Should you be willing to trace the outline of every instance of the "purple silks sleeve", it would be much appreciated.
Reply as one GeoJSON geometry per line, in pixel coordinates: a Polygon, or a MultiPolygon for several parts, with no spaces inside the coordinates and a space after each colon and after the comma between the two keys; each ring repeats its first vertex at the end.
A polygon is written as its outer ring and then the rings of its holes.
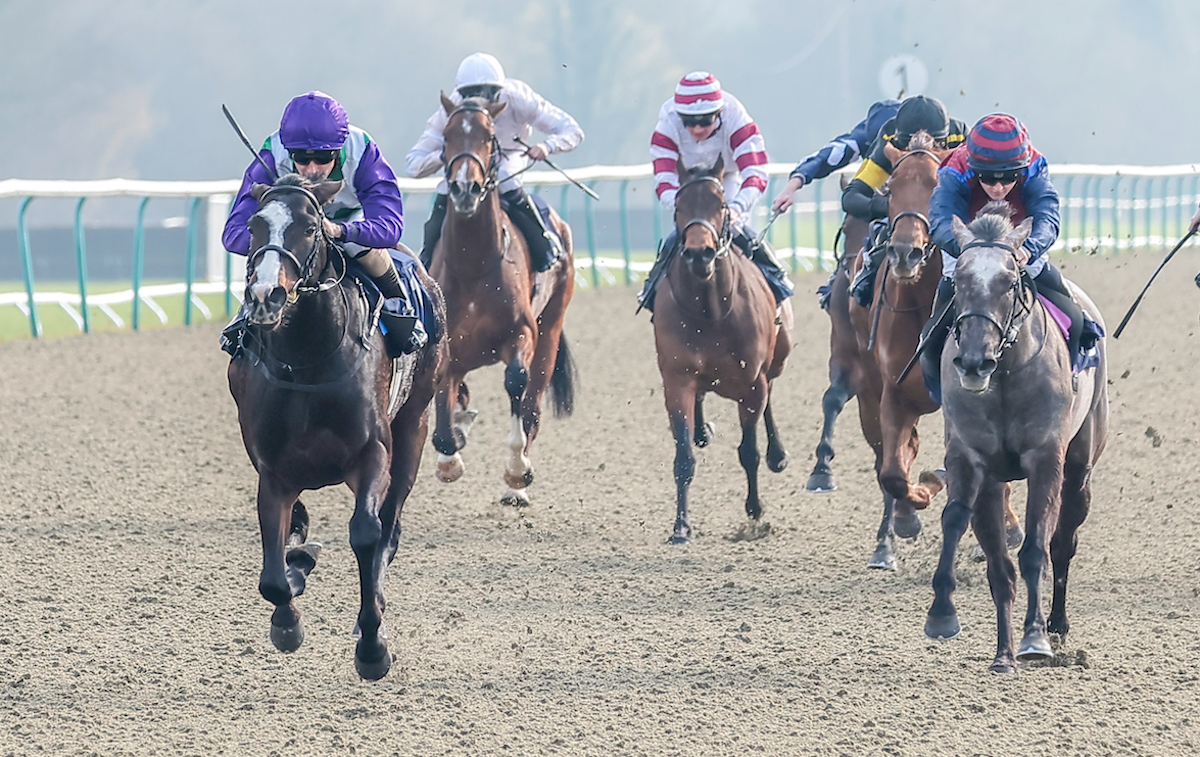
{"type": "MultiPolygon", "coordinates": [[[[251,236],[247,225],[250,218],[258,208],[257,200],[250,193],[255,183],[273,184],[274,180],[258,161],[253,161],[245,172],[243,181],[232,207],[223,231],[222,240],[225,249],[234,254],[249,255],[251,236]]],[[[277,170],[271,150],[263,149],[259,154],[272,170],[277,170]]]]}

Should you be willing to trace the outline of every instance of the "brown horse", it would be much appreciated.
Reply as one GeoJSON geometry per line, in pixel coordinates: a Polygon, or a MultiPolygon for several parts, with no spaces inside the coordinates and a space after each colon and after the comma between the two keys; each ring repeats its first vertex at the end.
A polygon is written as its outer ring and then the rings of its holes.
{"type": "MultiPolygon", "coordinates": [[[[427,409],[434,392],[434,376],[446,350],[440,337],[393,365],[362,288],[346,274],[345,256],[324,236],[322,206],[340,190],[342,182],[305,183],[295,174],[282,177],[273,188],[258,184],[252,189],[260,208],[249,222],[253,251],[247,262],[246,312],[248,321],[240,352],[229,362],[228,377],[246,450],[258,473],[257,507],[264,555],[258,590],[276,607],[271,619],[271,640],[280,651],[295,652],[305,638],[296,602],[319,555],[320,544],[308,541],[309,519],[300,492],[345,483],[355,495],[355,510],[350,522],[350,543],[358,562],[361,592],[355,665],[363,679],[380,679],[392,664],[383,627],[383,576],[398,547],[401,510],[415,480],[428,427],[427,409]]],[[[444,313],[437,284],[416,264],[417,273],[431,294],[438,323],[436,334],[443,334],[444,313]]]]}
{"type": "Polygon", "coordinates": [[[515,506],[529,504],[526,488],[533,482],[533,469],[527,454],[539,428],[542,394],[549,384],[557,415],[569,414],[573,407],[574,376],[572,360],[562,330],[566,308],[573,294],[574,274],[570,228],[556,215],[552,216],[566,252],[546,273],[534,274],[524,237],[501,207],[497,173],[500,151],[492,120],[507,105],[469,98],[457,106],[443,95],[442,106],[450,116],[445,129],[446,173],[450,200],[444,231],[434,251],[431,272],[444,291],[448,318],[449,359],[439,374],[436,401],[437,417],[433,443],[438,452],[437,478],[447,483],[461,478],[464,468],[460,450],[465,445],[475,413],[470,407],[465,375],[472,370],[499,362],[506,364],[505,385],[510,401],[511,429],[507,440],[511,453],[503,477],[508,487],[500,502],[515,506]]]}
{"type": "Polygon", "coordinates": [[[831,466],[835,453],[833,446],[834,427],[847,402],[856,396],[862,383],[862,359],[860,347],[849,312],[851,267],[868,232],[867,221],[847,214],[840,231],[843,241],[843,250],[829,283],[830,291],[827,309],[831,323],[829,370],[829,385],[822,398],[823,422],[821,438],[816,449],[816,462],[805,488],[811,492],[830,492],[837,488],[831,466]]]}
{"type": "MultiPolygon", "coordinates": [[[[1077,548],[1077,532],[1091,508],[1090,476],[1105,445],[1108,421],[1107,382],[1104,339],[1099,339],[1096,364],[1074,376],[1068,346],[1023,274],[1015,255],[1033,227],[1029,218],[1014,230],[1006,215],[989,214],[986,209],[968,228],[955,218],[952,226],[963,251],[954,273],[957,315],[952,343],[945,345],[941,365],[947,447],[946,460],[949,501],[941,518],[944,535],[941,558],[932,582],[935,594],[924,631],[930,638],[953,638],[961,630],[953,602],[955,549],[970,522],[987,557],[989,584],[997,612],[997,651],[990,670],[1003,673],[1016,672],[1011,622],[1016,574],[1005,548],[1005,496],[1008,481],[1027,478],[1026,537],[1017,557],[1029,594],[1023,637],[1015,659],[1042,659],[1053,655],[1049,633],[1065,636],[1069,629],[1065,603],[1069,566],[1077,548]],[[1048,621],[1042,611],[1042,584],[1048,556],[1053,563],[1053,596],[1048,621]]],[[[1093,302],[1077,287],[1070,285],[1076,299],[1098,324],[1103,322],[1093,302]]]]}
{"type": "MultiPolygon", "coordinates": [[[[895,536],[914,537],[922,528],[915,511],[926,507],[943,485],[932,475],[913,485],[908,476],[919,447],[918,417],[939,410],[927,392],[919,371],[909,373],[901,384],[897,380],[918,346],[922,326],[928,321],[941,275],[941,259],[931,243],[927,216],[930,198],[937,183],[937,169],[947,153],[937,150],[928,134],[920,132],[912,137],[907,153],[888,146],[894,168],[888,183],[890,234],[886,242],[885,257],[875,283],[874,299],[868,311],[852,301],[848,308],[862,354],[863,382],[857,398],[863,434],[875,453],[877,478],[884,495],[884,512],[869,567],[895,570],[895,536]]],[[[854,260],[853,271],[861,266],[861,259],[854,260]]]]}
{"type": "Polygon", "coordinates": [[[691,532],[688,509],[688,492],[696,468],[691,445],[706,446],[710,432],[703,422],[702,405],[705,394],[710,391],[738,403],[742,439],[737,452],[748,481],[746,514],[757,520],[762,514],[757,475],[760,458],[756,436],[758,420],[762,415],[767,433],[767,466],[775,473],[784,470],[789,457],[778,437],[770,402],[771,385],[782,371],[791,349],[793,319],[790,300],[778,307],[763,275],[747,257],[733,250],[731,219],[722,188],[723,160],[719,157],[714,167],[687,170],[680,161],[676,168],[683,181],[676,198],[675,225],[682,246],[671,260],[659,288],[653,320],[658,363],[663,382],[666,407],[675,444],[674,476],[677,489],[677,515],[670,544],[688,543],[691,532]]]}

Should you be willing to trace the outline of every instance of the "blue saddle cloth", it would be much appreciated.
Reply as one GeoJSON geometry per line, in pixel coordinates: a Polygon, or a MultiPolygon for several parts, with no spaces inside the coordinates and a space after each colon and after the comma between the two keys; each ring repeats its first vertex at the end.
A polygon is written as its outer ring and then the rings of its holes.
{"type": "MultiPolygon", "coordinates": [[[[383,301],[383,309],[390,313],[400,316],[416,316],[423,326],[431,341],[436,341],[439,337],[434,305],[428,292],[417,275],[417,260],[401,250],[389,249],[388,251],[394,263],[412,312],[402,312],[403,303],[397,298],[383,301]]],[[[382,295],[372,280],[355,260],[348,259],[347,271],[362,284],[372,310],[378,306],[382,295]]]]}

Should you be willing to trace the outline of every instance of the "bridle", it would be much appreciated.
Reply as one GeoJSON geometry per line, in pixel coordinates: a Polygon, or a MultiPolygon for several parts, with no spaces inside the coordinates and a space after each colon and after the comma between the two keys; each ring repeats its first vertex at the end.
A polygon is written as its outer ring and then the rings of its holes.
{"type": "MultiPolygon", "coordinates": [[[[498,185],[498,176],[502,150],[495,132],[494,128],[490,128],[491,155],[487,166],[476,152],[468,150],[459,153],[452,158],[444,161],[445,168],[443,173],[448,183],[451,179],[454,165],[461,159],[465,158],[474,161],[483,173],[485,178],[481,188],[484,196],[498,185]]],[[[472,100],[466,100],[457,108],[448,115],[447,124],[457,115],[461,113],[483,113],[488,119],[488,125],[491,126],[491,114],[480,104],[472,100]]]]}
{"type": "MultiPolygon", "coordinates": [[[[932,232],[931,223],[925,214],[915,210],[905,210],[890,218],[887,239],[887,243],[891,243],[891,235],[897,222],[905,218],[912,218],[920,222],[925,228],[927,241],[922,250],[921,266],[925,263],[937,247],[932,240],[932,232]]],[[[904,153],[895,163],[892,170],[893,174],[898,167],[908,158],[915,155],[923,155],[932,159],[936,163],[940,163],[941,159],[933,151],[925,149],[915,149],[904,153]]]]}
{"type": "MultiPolygon", "coordinates": [[[[712,235],[717,244],[715,259],[721,259],[728,256],[732,245],[732,233],[731,214],[728,204],[722,199],[721,211],[722,215],[722,227],[719,231],[710,220],[702,218],[694,218],[682,225],[676,222],[680,237],[680,246],[684,243],[683,238],[690,227],[698,225],[708,230],[712,235]]],[[[683,183],[677,191],[676,198],[687,187],[705,182],[711,182],[721,189],[723,198],[723,185],[720,180],[712,176],[702,176],[683,183]]],[[[678,201],[675,208],[678,214],[678,201]]]]}
{"type": "Polygon", "coordinates": [[[346,273],[346,261],[340,247],[333,243],[324,228],[325,216],[320,202],[310,190],[302,186],[285,184],[271,187],[259,199],[260,209],[273,195],[292,194],[300,194],[311,204],[317,215],[320,232],[314,239],[312,247],[303,264],[293,252],[282,246],[268,243],[257,248],[247,259],[247,280],[253,275],[262,256],[268,251],[274,251],[292,262],[297,268],[298,276],[295,282],[287,291],[287,304],[293,304],[301,294],[318,293],[332,288],[340,284],[346,273]],[[336,271],[336,279],[327,279],[316,284],[304,284],[308,279],[316,273],[315,266],[321,250],[335,249],[338,254],[328,260],[327,265],[332,264],[336,271]],[[339,266],[336,260],[340,261],[340,271],[336,270],[339,266]]]}
{"type": "MultiPolygon", "coordinates": [[[[1034,298],[1029,293],[1036,291],[1026,272],[1022,271],[1009,287],[1008,292],[1014,293],[1012,307],[1003,325],[992,314],[981,310],[969,310],[958,315],[953,325],[955,344],[958,345],[961,333],[961,324],[968,318],[981,318],[995,327],[1001,336],[1001,340],[994,351],[992,358],[998,363],[1002,354],[1016,342],[1023,325],[1032,312],[1034,298]]],[[[981,247],[1005,249],[1016,259],[1015,247],[999,242],[975,241],[962,246],[960,253],[972,248],[981,247]]]]}

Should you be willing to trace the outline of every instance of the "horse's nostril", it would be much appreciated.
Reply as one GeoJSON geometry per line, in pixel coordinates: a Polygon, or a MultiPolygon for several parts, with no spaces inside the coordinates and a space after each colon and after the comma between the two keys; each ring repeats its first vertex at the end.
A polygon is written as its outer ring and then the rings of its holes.
{"type": "Polygon", "coordinates": [[[280,307],[285,303],[287,294],[283,287],[275,287],[269,293],[266,300],[266,304],[273,306],[280,307]]]}

